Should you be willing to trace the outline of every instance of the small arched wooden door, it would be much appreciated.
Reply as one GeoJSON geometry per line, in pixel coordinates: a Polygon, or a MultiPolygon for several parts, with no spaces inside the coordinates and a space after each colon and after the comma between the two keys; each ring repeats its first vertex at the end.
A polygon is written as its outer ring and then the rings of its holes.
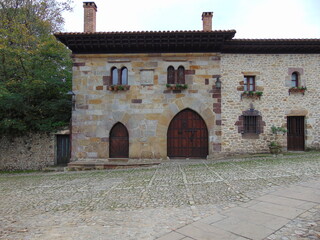
{"type": "Polygon", "coordinates": [[[169,126],[167,136],[167,146],[168,156],[172,158],[206,158],[208,154],[208,131],[205,123],[201,116],[197,113],[189,109],[185,109],[177,114],[172,120],[169,126]]]}
{"type": "Polygon", "coordinates": [[[110,158],[128,158],[129,156],[129,138],[127,129],[122,123],[118,123],[113,126],[113,127],[110,132],[110,137],[109,139],[110,143],[109,150],[109,154],[110,158]]]}

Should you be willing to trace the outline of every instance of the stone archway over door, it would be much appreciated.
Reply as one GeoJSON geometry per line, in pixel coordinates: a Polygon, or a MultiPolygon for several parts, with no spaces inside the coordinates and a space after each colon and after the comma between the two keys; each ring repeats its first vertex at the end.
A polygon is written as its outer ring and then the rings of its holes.
{"type": "Polygon", "coordinates": [[[178,113],[172,120],[169,126],[167,136],[167,146],[168,156],[171,158],[206,158],[208,154],[208,132],[207,127],[204,121],[201,116],[197,113],[189,109],[185,109],[178,113]]]}
{"type": "Polygon", "coordinates": [[[118,123],[113,126],[113,127],[110,132],[110,140],[109,138],[110,143],[109,150],[109,154],[110,158],[128,158],[129,156],[129,138],[127,129],[122,123],[118,123]]]}

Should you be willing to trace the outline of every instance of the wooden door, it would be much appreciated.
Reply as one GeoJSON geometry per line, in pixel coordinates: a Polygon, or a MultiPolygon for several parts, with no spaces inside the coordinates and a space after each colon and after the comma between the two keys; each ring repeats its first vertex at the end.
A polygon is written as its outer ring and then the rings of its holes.
{"type": "Polygon", "coordinates": [[[199,114],[189,109],[186,109],[177,114],[173,119],[170,124],[168,129],[167,138],[167,146],[168,156],[172,158],[206,158],[208,154],[208,133],[206,125],[204,121],[199,114]]]}
{"type": "Polygon", "coordinates": [[[287,117],[287,127],[288,131],[287,136],[287,146],[289,151],[304,151],[305,149],[305,133],[304,135],[305,127],[305,120],[303,116],[289,116],[291,117],[287,117]]]}
{"type": "Polygon", "coordinates": [[[70,135],[56,135],[57,145],[57,165],[66,165],[70,160],[70,135]]]}
{"type": "Polygon", "coordinates": [[[129,139],[128,132],[125,126],[121,123],[116,123],[113,127],[110,132],[110,136],[109,141],[110,139],[109,154],[110,158],[128,158],[129,156],[129,139]]]}

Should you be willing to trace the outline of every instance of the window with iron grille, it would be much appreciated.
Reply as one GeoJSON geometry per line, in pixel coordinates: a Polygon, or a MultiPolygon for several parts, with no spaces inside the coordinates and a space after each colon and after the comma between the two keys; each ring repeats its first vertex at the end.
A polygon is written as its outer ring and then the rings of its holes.
{"type": "Polygon", "coordinates": [[[264,126],[266,125],[264,121],[262,119],[261,113],[253,108],[252,103],[251,106],[249,110],[245,111],[243,111],[241,116],[239,116],[238,120],[235,124],[238,128],[238,133],[241,133],[242,137],[242,138],[249,139],[258,139],[260,134],[264,132],[264,126]]]}
{"type": "Polygon", "coordinates": [[[251,133],[258,134],[259,132],[258,116],[243,116],[243,132],[246,133],[251,133]]]}

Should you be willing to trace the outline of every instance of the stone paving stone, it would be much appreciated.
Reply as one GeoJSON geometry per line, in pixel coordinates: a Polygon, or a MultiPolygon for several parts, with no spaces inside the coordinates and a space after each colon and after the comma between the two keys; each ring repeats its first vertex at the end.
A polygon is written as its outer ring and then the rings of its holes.
{"type": "Polygon", "coordinates": [[[156,239],[161,240],[179,240],[183,239],[185,240],[187,237],[186,236],[176,232],[172,232],[170,233],[165,235],[159,238],[156,239]]]}
{"type": "Polygon", "coordinates": [[[318,189],[320,190],[320,183],[316,181],[310,181],[312,182],[304,183],[299,183],[299,185],[306,187],[308,187],[318,189]]]}
{"type": "MultiPolygon", "coordinates": [[[[275,216],[271,214],[258,211],[250,208],[252,207],[246,208],[240,207],[236,207],[230,209],[223,212],[223,216],[224,215],[238,219],[244,222],[253,223],[251,224],[259,225],[275,230],[279,229],[279,227],[286,224],[289,220],[283,217],[275,216]]],[[[220,223],[224,221],[220,221],[220,223]]]]}
{"type": "Polygon", "coordinates": [[[199,222],[207,224],[211,224],[222,220],[226,218],[227,218],[227,216],[219,214],[220,213],[214,213],[214,214],[208,217],[204,218],[200,220],[199,221],[199,222]]]}
{"type": "Polygon", "coordinates": [[[198,222],[189,225],[182,228],[175,230],[178,232],[189,237],[199,240],[219,240],[224,239],[233,240],[237,238],[238,236],[231,233],[222,229],[220,229],[210,225],[198,222]]]}
{"type": "Polygon", "coordinates": [[[318,194],[318,193],[308,189],[302,194],[301,195],[301,191],[299,191],[296,188],[292,189],[288,189],[283,191],[279,190],[271,194],[275,195],[290,198],[296,199],[299,200],[303,200],[318,203],[320,203],[320,194],[318,194]]]}
{"type": "Polygon", "coordinates": [[[248,208],[251,209],[256,210],[261,212],[270,214],[281,217],[287,218],[289,219],[297,217],[299,215],[305,211],[305,210],[300,209],[286,206],[280,205],[273,203],[263,202],[261,202],[257,204],[250,207],[248,208]]]}
{"type": "Polygon", "coordinates": [[[254,224],[250,222],[244,221],[243,219],[236,217],[230,217],[228,218],[223,220],[215,223],[212,225],[218,228],[223,229],[226,231],[231,232],[237,235],[248,238],[257,240],[266,238],[267,237],[274,232],[274,230],[261,225],[254,224]]]}
{"type": "Polygon", "coordinates": [[[257,204],[259,200],[260,201],[272,203],[284,206],[292,207],[306,210],[311,208],[315,206],[317,204],[300,200],[284,197],[272,195],[266,195],[260,197],[255,200],[254,200],[257,204]]]}

